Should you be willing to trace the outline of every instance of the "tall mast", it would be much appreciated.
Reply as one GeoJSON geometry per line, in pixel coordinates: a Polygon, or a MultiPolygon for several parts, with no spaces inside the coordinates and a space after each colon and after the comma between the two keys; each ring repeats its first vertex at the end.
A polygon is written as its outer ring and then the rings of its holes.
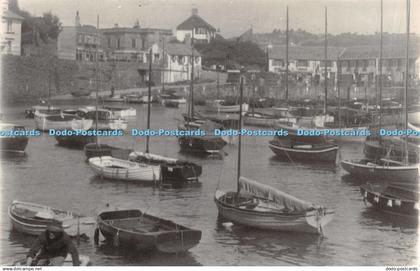
{"type": "Polygon", "coordinates": [[[289,70],[288,66],[289,60],[289,22],[289,10],[287,5],[286,14],[286,61],[285,66],[286,64],[285,81],[285,98],[287,102],[289,97],[288,93],[289,91],[288,82],[288,76],[289,70]]]}
{"type": "MultiPolygon", "coordinates": [[[[99,88],[99,67],[98,56],[99,58],[98,49],[100,41],[99,28],[99,13],[97,16],[97,35],[96,54],[96,102],[95,107],[96,111],[95,116],[95,129],[97,132],[98,128],[98,112],[99,88]]],[[[98,138],[96,135],[95,140],[96,145],[98,145],[98,138]]]]}
{"type": "Polygon", "coordinates": [[[48,106],[48,111],[50,111],[51,103],[50,104],[51,88],[51,71],[52,70],[48,69],[48,102],[47,100],[48,106]]]}
{"type": "Polygon", "coordinates": [[[327,63],[328,59],[327,50],[328,45],[327,40],[327,7],[325,7],[325,29],[324,46],[325,52],[324,71],[324,96],[325,94],[324,103],[324,115],[328,114],[327,113],[327,99],[328,89],[327,70],[327,63]]]}
{"type": "Polygon", "coordinates": [[[165,59],[165,38],[163,35],[162,51],[162,55],[163,53],[162,58],[163,62],[162,67],[163,65],[162,74],[163,79],[162,82],[162,91],[165,91],[165,71],[166,67],[165,64],[166,66],[165,59]]]}
{"type": "MultiPolygon", "coordinates": [[[[408,97],[409,75],[409,49],[410,27],[410,0],[407,0],[407,12],[406,16],[407,21],[406,46],[406,59],[405,76],[405,80],[404,101],[404,114],[405,112],[404,121],[405,119],[404,126],[404,130],[407,131],[408,127],[408,118],[407,101],[408,97]]],[[[408,137],[406,132],[405,131],[404,150],[404,162],[407,166],[408,162],[408,137]]]]}
{"type": "MultiPolygon", "coordinates": [[[[241,133],[239,133],[238,144],[238,154],[237,177],[237,192],[238,194],[240,190],[239,185],[239,181],[241,174],[241,144],[242,138],[241,133]]],[[[243,93],[243,78],[241,75],[240,80],[240,97],[239,102],[240,106],[239,115],[239,131],[241,131],[242,127],[242,113],[243,93]]]]}
{"type": "Polygon", "coordinates": [[[337,88],[338,100],[338,128],[341,129],[341,95],[340,82],[341,66],[340,59],[341,53],[340,53],[337,59],[337,79],[336,84],[337,88]]]}
{"type": "MultiPolygon", "coordinates": [[[[378,130],[379,132],[382,126],[382,86],[383,88],[382,81],[382,62],[383,42],[383,0],[381,0],[380,5],[380,12],[381,16],[380,17],[380,45],[378,65],[379,67],[379,94],[379,128],[378,130]]],[[[380,144],[382,142],[382,138],[380,137],[379,136],[379,140],[380,144]]]]}
{"type": "Polygon", "coordinates": [[[195,31],[194,27],[192,30],[191,49],[191,71],[190,90],[190,110],[189,115],[191,119],[194,115],[194,99],[193,95],[194,83],[194,29],[195,31]]]}
{"type": "MultiPolygon", "coordinates": [[[[149,71],[148,86],[148,102],[147,121],[147,130],[150,130],[150,126],[151,104],[151,89],[152,71],[152,59],[153,47],[151,47],[149,53],[149,68],[148,73],[149,71]]],[[[146,140],[146,148],[145,152],[148,153],[149,153],[149,139],[150,141],[149,133],[147,133],[146,140]]]]}

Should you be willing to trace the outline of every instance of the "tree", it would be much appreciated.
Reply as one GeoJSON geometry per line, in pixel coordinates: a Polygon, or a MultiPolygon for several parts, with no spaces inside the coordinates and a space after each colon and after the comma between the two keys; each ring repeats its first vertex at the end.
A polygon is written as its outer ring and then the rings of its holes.
{"type": "Polygon", "coordinates": [[[44,30],[48,37],[55,40],[56,39],[57,39],[62,29],[62,24],[57,16],[51,13],[51,11],[47,11],[49,12],[44,13],[42,18],[46,26],[46,29],[44,30]]]}

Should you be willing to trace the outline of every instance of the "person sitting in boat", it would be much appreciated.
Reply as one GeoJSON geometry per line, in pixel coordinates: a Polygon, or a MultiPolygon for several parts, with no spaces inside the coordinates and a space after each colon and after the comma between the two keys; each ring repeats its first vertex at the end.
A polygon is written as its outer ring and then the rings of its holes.
{"type": "Polygon", "coordinates": [[[38,238],[32,247],[27,255],[26,263],[28,266],[33,265],[37,265],[44,266],[48,265],[53,266],[62,266],[68,253],[70,253],[72,257],[73,266],[79,266],[79,256],[78,251],[71,239],[64,231],[61,225],[57,223],[58,224],[50,224],[46,230],[38,236],[38,238]]]}

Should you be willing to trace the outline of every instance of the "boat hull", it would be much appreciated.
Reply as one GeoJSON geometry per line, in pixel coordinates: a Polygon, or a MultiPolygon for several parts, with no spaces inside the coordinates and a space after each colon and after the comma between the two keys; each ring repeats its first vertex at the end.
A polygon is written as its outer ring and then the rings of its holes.
{"type": "Polygon", "coordinates": [[[413,182],[417,181],[418,177],[418,166],[392,166],[372,165],[362,164],[355,161],[349,161],[343,160],[341,163],[342,168],[352,175],[356,177],[360,177],[364,179],[371,180],[386,180],[400,182],[413,182]]]}
{"type": "Polygon", "coordinates": [[[269,146],[272,151],[280,158],[295,161],[315,161],[329,163],[335,163],[337,155],[338,147],[337,145],[325,145],[324,147],[320,147],[311,149],[300,149],[285,145],[282,145],[273,141],[270,141],[269,146]]]}
{"type": "Polygon", "coordinates": [[[190,182],[197,182],[202,173],[202,167],[199,165],[188,161],[184,161],[176,159],[150,154],[146,154],[139,152],[132,152],[129,157],[131,161],[150,164],[155,165],[160,165],[161,169],[162,177],[163,182],[181,183],[190,182]]]}
{"type": "Polygon", "coordinates": [[[245,115],[243,119],[245,125],[257,126],[262,127],[271,127],[273,126],[276,119],[275,118],[271,118],[257,117],[250,115],[245,115]]]}
{"type": "Polygon", "coordinates": [[[191,229],[167,220],[143,213],[138,210],[121,210],[121,211],[102,212],[98,217],[98,225],[101,232],[107,241],[115,246],[130,248],[137,250],[152,249],[167,253],[177,253],[184,252],[197,245],[201,238],[201,231],[191,229]],[[121,223],[130,223],[130,227],[127,227],[121,223]],[[142,224],[140,228],[136,228],[137,224],[142,224]]]}
{"type": "Polygon", "coordinates": [[[221,191],[217,191],[214,199],[218,209],[219,215],[235,224],[267,230],[284,231],[299,232],[319,234],[322,232],[322,228],[332,220],[334,212],[330,211],[323,215],[320,221],[319,228],[316,223],[317,210],[310,211],[299,214],[284,214],[272,212],[261,212],[245,209],[236,208],[223,202],[221,198],[225,193],[221,191]]]}
{"type": "Polygon", "coordinates": [[[70,136],[55,136],[55,138],[58,144],[59,145],[64,147],[81,149],[82,148],[87,144],[91,143],[95,141],[95,136],[85,136],[77,135],[74,135],[70,136]]]}
{"type": "Polygon", "coordinates": [[[89,159],[89,164],[94,172],[99,176],[105,178],[117,180],[128,181],[133,181],[150,182],[157,183],[161,178],[161,170],[160,166],[154,166],[136,163],[120,159],[112,158],[108,156],[101,157],[94,157],[89,159]]]}
{"type": "Polygon", "coordinates": [[[78,220],[76,215],[70,212],[49,208],[51,207],[30,203],[14,201],[10,206],[8,211],[8,215],[11,222],[12,228],[14,230],[28,235],[37,236],[46,230],[49,224],[59,222],[63,227],[66,233],[72,236],[76,236],[79,228],[79,234],[90,232],[91,227],[94,223],[91,218],[85,217],[79,217],[78,220]],[[33,212],[52,212],[58,216],[61,218],[47,219],[38,219],[31,217],[25,216],[26,209],[33,212]]]}
{"type": "Polygon", "coordinates": [[[21,136],[23,137],[0,137],[0,150],[1,152],[20,153],[24,153],[29,140],[29,138],[27,137],[21,136]]]}
{"type": "Polygon", "coordinates": [[[418,204],[419,204],[418,199],[409,200],[391,196],[381,193],[381,189],[377,189],[369,183],[360,187],[360,191],[362,195],[364,200],[370,203],[373,207],[382,212],[386,213],[415,219],[417,223],[419,215],[418,204]]]}
{"type": "Polygon", "coordinates": [[[83,130],[87,130],[91,128],[94,120],[84,119],[78,119],[72,115],[68,115],[60,116],[62,115],[48,116],[40,116],[36,114],[34,118],[37,129],[45,132],[51,129],[56,130],[67,130],[71,129],[76,130],[78,129],[83,130]]]}
{"type": "Polygon", "coordinates": [[[185,136],[183,137],[179,137],[178,140],[182,151],[190,152],[205,153],[218,153],[227,143],[220,137],[205,137],[207,136],[199,137],[189,137],[185,136]]]}

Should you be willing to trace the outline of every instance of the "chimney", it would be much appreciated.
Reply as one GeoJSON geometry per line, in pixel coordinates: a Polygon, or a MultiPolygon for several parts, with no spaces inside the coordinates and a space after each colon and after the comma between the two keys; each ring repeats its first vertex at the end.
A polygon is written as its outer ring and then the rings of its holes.
{"type": "Polygon", "coordinates": [[[118,28],[118,23],[115,23],[114,26],[114,28],[118,28]]]}
{"type": "Polygon", "coordinates": [[[198,9],[196,8],[192,8],[192,15],[198,15],[198,9]]]}
{"type": "Polygon", "coordinates": [[[75,25],[76,27],[80,26],[80,21],[79,12],[77,9],[75,20],[75,25]]]}

